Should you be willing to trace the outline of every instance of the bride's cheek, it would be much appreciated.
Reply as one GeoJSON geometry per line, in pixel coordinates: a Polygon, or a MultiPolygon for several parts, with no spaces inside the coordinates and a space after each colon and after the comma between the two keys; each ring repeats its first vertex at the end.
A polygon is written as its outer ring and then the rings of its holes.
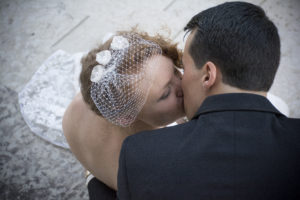
{"type": "Polygon", "coordinates": [[[177,98],[175,97],[176,98],[172,98],[172,100],[169,104],[169,109],[174,112],[175,111],[177,110],[177,98]]]}

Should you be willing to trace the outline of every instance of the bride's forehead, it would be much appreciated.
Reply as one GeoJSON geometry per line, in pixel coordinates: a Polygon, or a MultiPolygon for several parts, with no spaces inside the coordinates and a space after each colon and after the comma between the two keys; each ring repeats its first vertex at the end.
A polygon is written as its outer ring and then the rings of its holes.
{"type": "Polygon", "coordinates": [[[157,62],[155,66],[151,66],[149,67],[153,70],[149,73],[148,72],[149,77],[152,81],[152,87],[151,89],[155,91],[158,90],[160,90],[165,87],[165,85],[169,82],[172,77],[174,69],[173,62],[167,59],[160,59],[161,62],[157,62]]]}
{"type": "Polygon", "coordinates": [[[169,70],[173,68],[173,63],[171,59],[162,55],[157,55],[153,56],[146,62],[148,74],[152,74],[157,75],[157,73],[164,73],[171,71],[169,70]]]}

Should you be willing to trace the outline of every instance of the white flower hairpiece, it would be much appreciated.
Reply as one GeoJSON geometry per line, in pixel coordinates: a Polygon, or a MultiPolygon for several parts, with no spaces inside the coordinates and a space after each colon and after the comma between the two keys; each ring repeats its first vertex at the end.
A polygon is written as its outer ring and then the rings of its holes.
{"type": "Polygon", "coordinates": [[[90,80],[95,83],[99,82],[103,74],[104,70],[104,69],[102,65],[96,65],[93,69],[91,75],[90,80]]]}
{"type": "Polygon", "coordinates": [[[112,41],[111,46],[110,44],[111,49],[115,50],[119,50],[124,49],[128,47],[129,47],[129,42],[125,37],[121,36],[114,36],[112,41]]]}
{"type": "Polygon", "coordinates": [[[111,59],[111,52],[108,50],[104,50],[96,54],[96,61],[100,64],[104,66],[109,63],[109,62],[111,59]]]}
{"type": "Polygon", "coordinates": [[[104,72],[104,66],[108,64],[111,59],[111,52],[108,50],[104,50],[96,54],[96,61],[100,64],[98,65],[97,65],[93,68],[90,79],[91,81],[96,83],[99,82],[104,72]]]}
{"type": "MultiPolygon", "coordinates": [[[[94,67],[91,74],[90,80],[95,83],[99,82],[104,73],[108,72],[108,71],[112,70],[111,66],[109,69],[105,69],[104,66],[108,64],[112,58],[111,51],[109,50],[104,50],[96,54],[96,60],[99,64],[94,67]],[[109,70],[107,71],[104,70],[109,70]]],[[[124,49],[129,47],[129,40],[122,36],[114,36],[111,44],[110,47],[113,50],[119,50],[124,49]]]]}

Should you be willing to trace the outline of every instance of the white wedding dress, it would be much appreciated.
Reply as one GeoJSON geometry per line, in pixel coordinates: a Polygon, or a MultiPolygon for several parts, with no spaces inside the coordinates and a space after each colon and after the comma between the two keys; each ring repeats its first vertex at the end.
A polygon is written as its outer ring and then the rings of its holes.
{"type": "Polygon", "coordinates": [[[46,140],[54,144],[64,148],[69,148],[62,131],[62,118],[66,109],[74,97],[79,91],[79,76],[81,69],[80,59],[85,53],[78,53],[74,55],[71,55],[61,50],[59,50],[53,54],[44,62],[19,94],[19,101],[21,113],[27,124],[34,133],[46,140]]]}
{"type": "MultiPolygon", "coordinates": [[[[84,53],[79,53],[71,55],[61,50],[59,50],[53,54],[44,62],[19,94],[19,102],[22,115],[27,124],[34,133],[51,143],[68,149],[69,147],[62,131],[62,118],[66,109],[76,94],[80,91],[79,80],[79,75],[81,71],[81,66],[80,61],[84,53]]],[[[289,110],[285,102],[278,97],[269,93],[268,98],[275,106],[279,111],[288,116],[289,110]]]]}

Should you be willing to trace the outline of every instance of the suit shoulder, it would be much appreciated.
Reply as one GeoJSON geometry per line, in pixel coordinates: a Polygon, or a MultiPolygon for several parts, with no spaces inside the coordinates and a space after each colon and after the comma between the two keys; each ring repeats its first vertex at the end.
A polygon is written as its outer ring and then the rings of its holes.
{"type": "Polygon", "coordinates": [[[176,135],[180,133],[184,128],[185,130],[186,124],[179,124],[181,125],[177,125],[168,127],[160,128],[152,130],[144,131],[138,133],[128,137],[132,138],[134,140],[143,140],[147,138],[148,139],[154,138],[158,139],[162,138],[171,134],[175,136],[176,135]]]}
{"type": "Polygon", "coordinates": [[[124,142],[128,148],[140,149],[140,150],[145,148],[152,147],[161,147],[165,145],[170,146],[168,145],[176,143],[182,141],[182,139],[192,132],[195,127],[195,122],[190,121],[186,123],[169,127],[168,127],[152,130],[140,132],[134,135],[128,136],[125,140],[124,142]]]}
{"type": "Polygon", "coordinates": [[[300,133],[300,119],[296,118],[289,118],[284,116],[284,117],[279,118],[280,126],[281,126],[287,130],[287,131],[291,132],[295,132],[300,133]]]}

